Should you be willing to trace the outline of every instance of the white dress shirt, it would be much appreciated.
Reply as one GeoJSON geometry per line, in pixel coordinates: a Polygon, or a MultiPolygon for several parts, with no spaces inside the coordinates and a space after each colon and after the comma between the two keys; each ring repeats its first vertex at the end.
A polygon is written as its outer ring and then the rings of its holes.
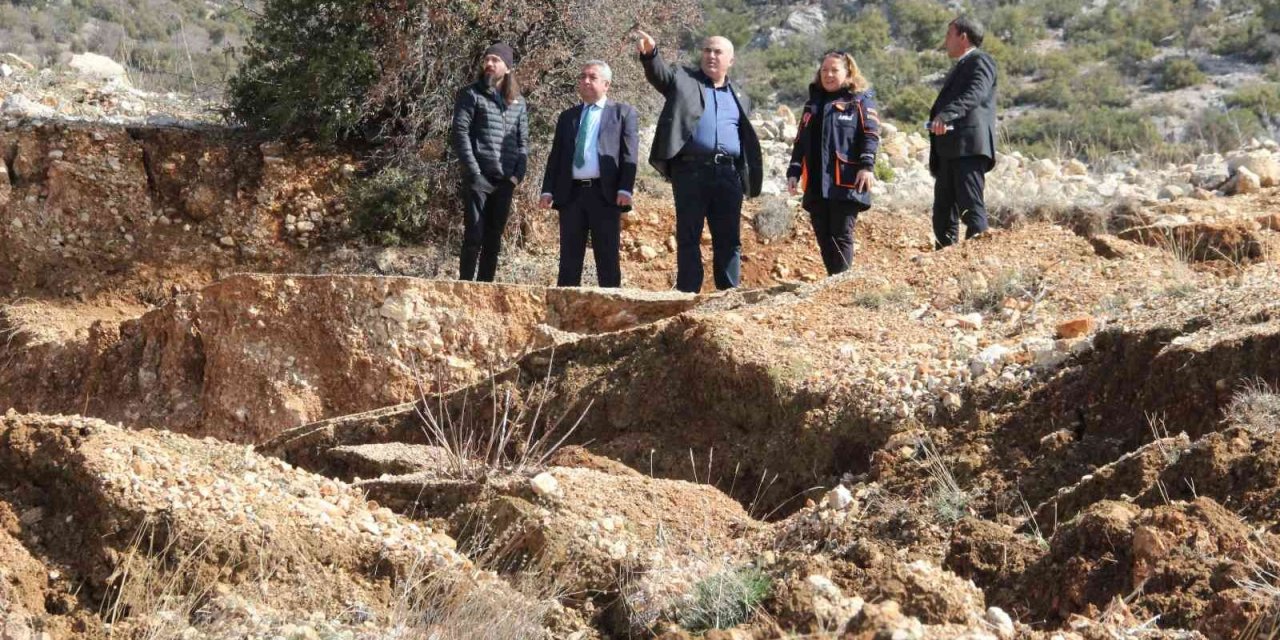
{"type": "MultiPolygon", "coordinates": [[[[584,165],[580,168],[571,164],[573,180],[599,179],[600,175],[598,148],[599,134],[604,108],[607,102],[607,97],[603,97],[591,105],[597,108],[592,118],[588,118],[588,105],[584,103],[580,118],[579,127],[586,126],[591,127],[587,132],[584,153],[584,165]]],[[[631,195],[630,191],[618,190],[617,194],[631,195]]],[[[577,135],[575,135],[575,146],[572,153],[576,155],[576,145],[577,135]]],[[[550,197],[551,193],[544,193],[540,195],[550,197]]]]}
{"type": "MultiPolygon", "coordinates": [[[[600,170],[598,152],[599,131],[603,112],[607,99],[603,97],[592,105],[584,104],[580,118],[579,127],[588,127],[585,142],[584,156],[585,162],[582,167],[572,166],[572,175],[575,180],[595,179],[600,177],[600,170]],[[588,107],[595,106],[594,112],[588,107]]],[[[576,152],[576,137],[575,139],[575,154],[576,152]]]]}

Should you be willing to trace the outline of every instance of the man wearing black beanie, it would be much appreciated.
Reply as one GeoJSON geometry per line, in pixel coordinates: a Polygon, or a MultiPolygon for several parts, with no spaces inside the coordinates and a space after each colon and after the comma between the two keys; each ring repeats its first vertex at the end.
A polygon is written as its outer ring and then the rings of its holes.
{"type": "Polygon", "coordinates": [[[464,232],[460,262],[460,280],[494,281],[503,234],[509,215],[515,187],[525,178],[527,161],[528,119],[526,105],[513,73],[515,51],[506,43],[495,43],[483,53],[479,79],[459,92],[453,114],[451,144],[460,162],[463,180],[461,190],[464,212],[464,232]]]}

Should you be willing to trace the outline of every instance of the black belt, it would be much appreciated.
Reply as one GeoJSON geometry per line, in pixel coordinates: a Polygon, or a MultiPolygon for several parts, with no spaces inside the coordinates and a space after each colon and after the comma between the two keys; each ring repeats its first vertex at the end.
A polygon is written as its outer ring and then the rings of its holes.
{"type": "Polygon", "coordinates": [[[688,155],[682,154],[672,159],[678,163],[699,164],[724,165],[732,165],[737,163],[737,157],[721,153],[706,155],[688,155]]]}
{"type": "Polygon", "coordinates": [[[573,179],[571,182],[574,187],[587,187],[594,186],[600,183],[600,178],[593,178],[591,179],[573,179]]]}

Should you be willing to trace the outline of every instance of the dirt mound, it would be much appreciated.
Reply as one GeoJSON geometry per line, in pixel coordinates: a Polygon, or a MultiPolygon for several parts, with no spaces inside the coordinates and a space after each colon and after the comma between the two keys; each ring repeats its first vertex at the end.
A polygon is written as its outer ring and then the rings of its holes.
{"type": "Polygon", "coordinates": [[[1210,434],[1182,452],[1163,472],[1140,493],[1134,494],[1140,504],[1153,506],[1166,499],[1190,500],[1198,496],[1210,497],[1235,512],[1254,521],[1271,524],[1270,529],[1273,533],[1280,532],[1276,524],[1280,519],[1280,432],[1274,429],[1262,431],[1236,426],[1220,433],[1210,434]]]}
{"type": "MultiPolygon", "coordinates": [[[[1157,439],[1184,432],[1193,441],[1224,428],[1223,417],[1237,392],[1259,380],[1280,380],[1280,365],[1267,356],[1280,338],[1274,264],[1267,263],[1237,274],[1230,286],[1176,289],[1135,304],[1094,337],[1092,350],[1082,354],[1070,366],[1011,405],[996,395],[988,399],[994,415],[984,418],[996,425],[962,432],[996,454],[985,463],[1002,470],[999,490],[1019,494],[1033,505],[1051,498],[1061,489],[1075,484],[1084,476],[1157,439]]],[[[1145,458],[1129,463],[1146,466],[1142,474],[1160,468],[1158,451],[1150,448],[1145,458]]]]}
{"type": "Polygon", "coordinates": [[[167,432],[127,431],[93,420],[18,415],[9,413],[0,427],[0,483],[7,508],[24,513],[20,525],[23,544],[64,569],[52,582],[69,611],[102,611],[107,619],[144,629],[176,620],[178,633],[199,619],[187,617],[197,605],[266,612],[315,611],[326,621],[352,628],[372,620],[387,625],[398,601],[396,589],[415,580],[437,580],[452,593],[460,588],[476,601],[504,602],[504,607],[526,601],[493,577],[474,571],[448,536],[401,518],[342,484],[294,470],[276,460],[259,456],[242,446],[194,440],[167,432]]]}
{"type": "MultiPolygon", "coordinates": [[[[0,567],[0,636],[25,634],[140,635],[162,631],[206,637],[377,637],[410,631],[447,637],[485,627],[528,637],[687,637],[727,617],[708,637],[991,638],[1232,637],[1273,628],[1280,404],[1270,393],[1277,329],[1275,192],[1203,203],[1194,200],[1063,214],[1064,227],[1013,215],[1008,226],[939,253],[929,250],[927,216],[877,209],[860,217],[854,269],[826,280],[804,215],[780,199],[744,211],[744,290],[701,296],[429,281],[398,277],[288,275],[341,271],[438,275],[452,272],[451,246],[376,248],[352,240],[340,193],[358,169],[342,156],[204,131],[22,123],[0,131],[0,362],[0,407],[90,415],[125,423],[132,431],[89,419],[11,415],[0,424],[0,567]],[[781,223],[767,242],[754,229],[760,215],[781,223]],[[283,275],[226,277],[247,269],[283,275]]],[[[622,232],[627,284],[667,290],[674,268],[669,197],[642,193],[622,232]]],[[[521,214],[500,278],[545,283],[554,271],[554,217],[521,214]]]]}
{"type": "Polygon", "coordinates": [[[738,504],[713,487],[647,477],[638,474],[620,475],[592,469],[553,467],[535,477],[491,471],[478,478],[458,478],[448,466],[412,474],[358,482],[355,486],[379,503],[429,522],[444,521],[465,551],[481,563],[511,575],[533,574],[540,584],[553,585],[573,606],[600,616],[599,624],[617,634],[640,633],[662,613],[668,613],[707,571],[743,562],[746,548],[735,543],[758,526],[738,504]]]}
{"type": "Polygon", "coordinates": [[[304,147],[257,143],[250,137],[220,130],[116,126],[51,122],[0,128],[0,157],[4,157],[8,178],[0,189],[0,289],[9,296],[95,296],[104,291],[158,301],[175,290],[197,288],[224,274],[240,270],[275,271],[313,259],[298,250],[346,225],[340,190],[352,168],[349,158],[304,147]],[[305,220],[311,231],[301,234],[285,229],[289,218],[305,220]]]}
{"type": "Polygon", "coordinates": [[[10,367],[0,372],[0,404],[26,411],[72,412],[232,441],[254,442],[312,420],[403,402],[427,391],[476,382],[528,351],[556,344],[584,332],[617,330],[679,313],[697,303],[692,296],[495,286],[409,279],[329,276],[237,276],[178,299],[133,321],[93,324],[87,335],[61,343],[9,345],[10,367]]]}
{"type": "Polygon", "coordinates": [[[1063,620],[1074,614],[1097,615],[1116,597],[1123,597],[1137,619],[1146,620],[1156,616],[1168,627],[1203,630],[1212,637],[1230,637],[1214,632],[1221,624],[1206,616],[1211,609],[1223,610],[1251,608],[1239,582],[1252,575],[1251,568],[1280,552],[1280,537],[1255,530],[1211,499],[1201,498],[1189,503],[1177,503],[1145,510],[1120,502],[1101,502],[1087,509],[1076,520],[1062,525],[1044,559],[1029,568],[1022,577],[1026,592],[1033,614],[1063,620]]]}
{"type": "MultiPolygon", "coordinates": [[[[590,443],[589,450],[662,477],[711,480],[748,505],[767,506],[761,515],[790,499],[789,511],[799,507],[798,495],[815,485],[832,484],[841,474],[866,472],[872,455],[906,419],[939,420],[961,409],[966,388],[1026,385],[1070,358],[1080,339],[1054,342],[1055,317],[1075,317],[1108,295],[1151,288],[1150,276],[1099,261],[1089,243],[1064,230],[1040,227],[995,235],[943,258],[925,255],[888,274],[865,262],[845,276],[729,306],[704,305],[696,312],[626,332],[585,338],[548,352],[533,353],[491,382],[429,400],[456,416],[467,406],[476,424],[491,424],[495,408],[565,417],[571,423],[583,416],[571,442],[590,443]],[[890,275],[919,286],[920,293],[891,283],[890,275]],[[936,282],[944,283],[936,294],[925,293],[936,282]],[[755,495],[763,483],[766,498],[755,495]]],[[[418,412],[409,407],[296,431],[291,446],[278,442],[299,465],[310,437],[318,450],[340,444],[397,440],[424,443],[418,412]]],[[[1133,260],[1150,265],[1153,257],[1135,250],[1133,260]]]]}

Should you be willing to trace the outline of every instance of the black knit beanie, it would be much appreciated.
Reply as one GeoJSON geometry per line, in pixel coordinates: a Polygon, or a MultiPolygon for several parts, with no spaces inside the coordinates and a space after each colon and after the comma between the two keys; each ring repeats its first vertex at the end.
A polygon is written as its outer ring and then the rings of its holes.
{"type": "Polygon", "coordinates": [[[484,56],[495,55],[504,61],[508,69],[514,68],[514,52],[511,46],[504,43],[496,43],[485,49],[484,56]]]}

